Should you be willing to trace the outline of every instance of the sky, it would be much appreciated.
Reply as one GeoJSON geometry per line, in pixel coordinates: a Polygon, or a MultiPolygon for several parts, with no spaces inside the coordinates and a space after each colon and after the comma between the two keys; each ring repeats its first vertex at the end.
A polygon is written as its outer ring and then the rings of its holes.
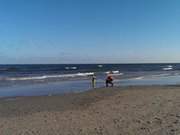
{"type": "Polygon", "coordinates": [[[167,63],[180,62],[180,0],[0,0],[0,64],[53,64],[76,63],[159,63],[167,63]]]}

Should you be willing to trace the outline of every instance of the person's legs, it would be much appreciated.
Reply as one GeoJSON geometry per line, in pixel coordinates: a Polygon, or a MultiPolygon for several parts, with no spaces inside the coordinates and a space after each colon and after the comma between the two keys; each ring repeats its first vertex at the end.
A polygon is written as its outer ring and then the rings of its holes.
{"type": "Polygon", "coordinates": [[[106,87],[108,87],[108,83],[109,83],[107,79],[106,81],[106,87]]]}
{"type": "Polygon", "coordinates": [[[92,87],[95,88],[96,86],[96,80],[92,80],[92,87]]]}
{"type": "Polygon", "coordinates": [[[111,84],[112,82],[111,86],[114,87],[114,83],[112,81],[111,84]]]}
{"type": "Polygon", "coordinates": [[[111,81],[110,83],[112,88],[114,85],[114,83],[111,81]]]}

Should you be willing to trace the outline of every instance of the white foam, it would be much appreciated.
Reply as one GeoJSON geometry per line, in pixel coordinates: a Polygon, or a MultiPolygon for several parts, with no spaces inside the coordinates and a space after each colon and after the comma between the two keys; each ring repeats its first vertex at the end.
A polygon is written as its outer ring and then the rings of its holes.
{"type": "Polygon", "coordinates": [[[145,78],[142,76],[140,77],[133,78],[136,80],[141,80],[145,78]]]}
{"type": "Polygon", "coordinates": [[[167,67],[172,68],[173,66],[172,65],[168,65],[167,67]]]}
{"type": "Polygon", "coordinates": [[[102,68],[104,66],[102,65],[98,65],[99,68],[102,68]]]}
{"type": "Polygon", "coordinates": [[[76,67],[71,67],[71,69],[76,70],[78,68],[76,67]]]}
{"type": "Polygon", "coordinates": [[[168,65],[162,69],[165,71],[172,70],[173,68],[173,66],[172,65],[168,65]]]}
{"type": "Polygon", "coordinates": [[[167,67],[162,69],[165,71],[172,70],[174,68],[170,67],[167,67]]]}
{"type": "Polygon", "coordinates": [[[26,80],[40,80],[48,78],[45,76],[40,76],[38,77],[23,77],[11,78],[7,78],[4,80],[16,81],[17,80],[21,81],[26,80]]]}
{"type": "Polygon", "coordinates": [[[108,71],[104,73],[108,74],[112,74],[110,73],[115,74],[119,74],[121,72],[117,71],[108,71]]]}
{"type": "Polygon", "coordinates": [[[53,75],[46,75],[42,76],[28,77],[19,77],[11,78],[7,78],[4,80],[17,81],[32,80],[41,80],[51,78],[67,78],[80,77],[84,77],[94,75],[94,73],[93,72],[90,72],[86,73],[81,73],[71,74],[67,74],[53,75]]]}
{"type": "Polygon", "coordinates": [[[76,70],[78,68],[76,67],[65,67],[66,70],[76,70]]]}
{"type": "Polygon", "coordinates": [[[113,74],[119,74],[119,71],[113,71],[113,74]]]}
{"type": "Polygon", "coordinates": [[[125,73],[121,73],[118,71],[108,71],[104,73],[107,74],[111,74],[113,76],[120,76],[124,74],[125,73]]]}
{"type": "Polygon", "coordinates": [[[123,73],[120,73],[116,74],[110,74],[113,76],[119,76],[123,75],[123,73]]]}
{"type": "Polygon", "coordinates": [[[71,68],[69,67],[65,67],[66,70],[69,70],[71,68]]]}

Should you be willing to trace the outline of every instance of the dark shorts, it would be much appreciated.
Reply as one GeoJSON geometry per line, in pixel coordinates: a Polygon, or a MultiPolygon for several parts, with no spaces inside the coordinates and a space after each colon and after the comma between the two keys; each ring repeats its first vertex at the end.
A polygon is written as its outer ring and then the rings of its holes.
{"type": "Polygon", "coordinates": [[[114,82],[111,80],[106,80],[107,85],[108,83],[111,84],[114,82]]]}

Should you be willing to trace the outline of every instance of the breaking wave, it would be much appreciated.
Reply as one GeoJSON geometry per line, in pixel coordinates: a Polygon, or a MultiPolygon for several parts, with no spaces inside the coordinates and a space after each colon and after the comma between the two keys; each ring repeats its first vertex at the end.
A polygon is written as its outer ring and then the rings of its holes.
{"type": "Polygon", "coordinates": [[[46,79],[59,78],[67,78],[82,77],[87,77],[95,74],[93,72],[89,72],[87,73],[81,73],[71,74],[67,74],[53,75],[49,75],[37,76],[31,77],[33,76],[29,77],[12,77],[4,78],[3,80],[15,81],[19,81],[32,80],[42,80],[46,79]]]}

